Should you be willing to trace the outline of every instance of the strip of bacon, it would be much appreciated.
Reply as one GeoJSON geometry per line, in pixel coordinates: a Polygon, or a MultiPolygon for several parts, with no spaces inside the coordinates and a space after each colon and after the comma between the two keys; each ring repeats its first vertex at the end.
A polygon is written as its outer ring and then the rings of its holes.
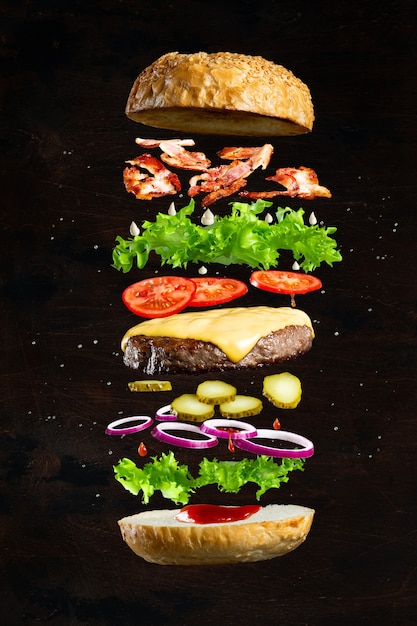
{"type": "Polygon", "coordinates": [[[175,143],[182,146],[194,146],[195,144],[194,139],[176,139],[164,140],[150,139],[136,138],[135,141],[136,144],[142,147],[151,149],[154,148],[158,148],[162,142],[167,141],[175,143]]]}
{"type": "Polygon", "coordinates": [[[249,162],[237,160],[228,165],[222,165],[212,168],[201,174],[192,177],[189,182],[188,196],[193,197],[200,193],[206,193],[211,195],[202,199],[202,206],[205,207],[213,203],[218,199],[226,197],[236,192],[246,184],[245,178],[250,175],[253,170],[249,162]]]}
{"type": "Polygon", "coordinates": [[[133,193],[138,200],[151,200],[152,198],[175,194],[181,190],[181,184],[178,176],[170,171],[157,159],[148,153],[146,153],[131,160],[125,162],[131,166],[125,168],[123,172],[123,178],[126,190],[130,193],[133,193]]]}
{"type": "Polygon", "coordinates": [[[212,164],[203,152],[192,152],[185,150],[184,146],[191,146],[195,145],[194,139],[177,139],[161,140],[136,138],[135,142],[139,145],[145,148],[160,148],[161,152],[161,160],[169,166],[184,170],[206,171],[212,164]]]}
{"type": "Polygon", "coordinates": [[[243,187],[247,184],[246,178],[239,178],[226,187],[220,188],[210,193],[203,197],[201,204],[203,208],[210,206],[219,200],[219,199],[227,197],[239,191],[243,187]]]}
{"type": "Polygon", "coordinates": [[[210,168],[211,163],[210,161],[203,152],[191,152],[186,150],[178,143],[171,141],[165,141],[160,143],[160,149],[162,150],[161,159],[170,166],[175,167],[179,169],[190,170],[205,171],[210,168]]]}
{"type": "Polygon", "coordinates": [[[319,185],[318,177],[314,170],[306,167],[301,166],[297,168],[290,167],[277,169],[275,175],[266,178],[266,180],[274,181],[285,187],[285,190],[277,190],[254,192],[244,191],[239,194],[244,197],[252,199],[266,199],[281,196],[297,197],[305,199],[313,199],[317,197],[323,197],[330,198],[331,194],[330,190],[323,186],[319,185]]]}
{"type": "Polygon", "coordinates": [[[272,156],[274,149],[271,144],[266,144],[259,147],[226,147],[217,153],[220,158],[230,160],[237,160],[235,159],[243,160],[250,159],[253,171],[259,167],[266,169],[272,156]]]}

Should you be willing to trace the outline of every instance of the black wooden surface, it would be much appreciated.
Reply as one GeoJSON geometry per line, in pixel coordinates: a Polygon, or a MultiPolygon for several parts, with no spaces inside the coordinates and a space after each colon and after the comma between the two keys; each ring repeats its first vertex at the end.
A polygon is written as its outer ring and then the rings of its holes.
{"type": "MultiPolygon", "coordinates": [[[[2,2],[1,103],[1,254],[1,523],[1,612],[3,624],[104,625],[285,624],[289,626],[414,625],[417,605],[416,475],[416,315],[415,246],[417,189],[416,180],[416,12],[413,2],[195,2],[69,1],[2,2]],[[304,470],[277,491],[267,493],[262,502],[292,502],[314,507],[317,515],[307,542],[292,554],[267,562],[229,566],[179,568],[146,564],[127,548],[119,535],[117,519],[145,508],[113,479],[112,464],[125,455],[137,460],[138,436],[114,440],[103,433],[107,424],[121,415],[152,412],[167,401],[167,395],[138,396],[127,391],[127,382],[136,377],[123,366],[119,346],[123,332],[137,321],[122,305],[120,295],[126,285],[158,270],[156,260],[144,270],[124,275],[111,268],[111,251],[117,234],[127,235],[129,224],[167,210],[170,199],[139,202],[125,192],[121,178],[125,160],[136,156],[135,136],[176,136],[140,127],[123,116],[127,95],[138,72],[163,53],[226,50],[261,55],[289,68],[310,86],[317,118],[311,135],[273,140],[277,166],[312,166],[333,194],[332,200],[288,201],[289,206],[315,212],[319,219],[336,227],[344,262],[317,270],[325,289],[298,300],[314,321],[317,337],[312,351],[289,366],[303,381],[303,398],[298,410],[280,416],[282,426],[313,438],[317,451],[304,470]]],[[[240,393],[259,393],[264,371],[238,375],[240,393]]],[[[231,141],[229,137],[195,137],[198,148],[212,156],[231,141]]],[[[172,377],[174,392],[192,391],[204,377],[172,377]]],[[[272,301],[252,288],[243,301],[246,305],[272,301]]],[[[167,449],[146,434],[144,438],[152,455],[167,449]]],[[[254,493],[249,487],[229,503],[253,502],[254,493]]],[[[276,412],[267,404],[258,422],[269,425],[276,412]]],[[[223,503],[226,495],[208,489],[201,497],[223,503]]],[[[224,274],[249,278],[249,269],[230,267],[224,274]]],[[[168,503],[154,495],[152,508],[163,508],[168,503]]],[[[184,452],[181,460],[193,464],[197,457],[184,452]]],[[[215,210],[226,213],[229,204],[222,201],[215,210]]]]}

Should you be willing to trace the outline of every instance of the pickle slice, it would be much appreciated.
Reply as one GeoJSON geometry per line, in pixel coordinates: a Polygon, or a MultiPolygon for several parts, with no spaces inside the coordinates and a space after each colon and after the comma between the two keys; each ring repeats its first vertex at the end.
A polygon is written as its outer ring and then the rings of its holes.
{"type": "Polygon", "coordinates": [[[234,386],[223,381],[215,380],[207,380],[198,385],[196,392],[196,394],[199,400],[204,403],[216,405],[233,400],[236,396],[237,390],[234,386]]]}
{"type": "Polygon", "coordinates": [[[174,399],[171,403],[171,408],[179,420],[198,422],[202,422],[214,416],[214,406],[201,402],[196,394],[184,394],[174,399]]]}
{"type": "Polygon", "coordinates": [[[133,392],[142,392],[165,391],[172,391],[172,386],[170,381],[154,380],[141,380],[139,381],[128,382],[128,386],[129,390],[133,392]]]}
{"type": "Polygon", "coordinates": [[[268,376],[264,378],[263,385],[263,394],[272,404],[278,408],[287,409],[293,409],[297,407],[301,399],[302,391],[300,380],[294,375],[288,372],[283,372],[278,374],[268,376]]]}
{"type": "Polygon", "coordinates": [[[242,395],[236,395],[232,401],[222,403],[219,408],[220,412],[223,417],[236,419],[258,415],[262,410],[263,406],[261,400],[255,397],[242,395]]]}

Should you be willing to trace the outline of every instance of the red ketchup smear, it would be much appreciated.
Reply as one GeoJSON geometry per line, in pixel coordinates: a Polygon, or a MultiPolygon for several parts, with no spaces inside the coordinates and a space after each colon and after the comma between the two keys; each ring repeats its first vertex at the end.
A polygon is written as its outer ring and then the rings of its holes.
{"type": "Polygon", "coordinates": [[[240,521],[246,519],[254,514],[262,508],[260,505],[229,506],[205,504],[199,504],[195,505],[188,505],[182,508],[175,518],[178,522],[201,524],[224,523],[240,521]]]}
{"type": "Polygon", "coordinates": [[[275,430],[279,430],[281,427],[280,423],[278,419],[279,418],[276,418],[273,423],[273,427],[275,430]]]}

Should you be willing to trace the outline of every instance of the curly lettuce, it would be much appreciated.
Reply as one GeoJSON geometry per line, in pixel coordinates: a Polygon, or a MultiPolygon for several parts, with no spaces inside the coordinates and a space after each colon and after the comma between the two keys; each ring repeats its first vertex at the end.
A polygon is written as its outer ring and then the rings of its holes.
{"type": "Polygon", "coordinates": [[[310,272],[323,263],[330,265],[343,259],[333,236],[337,227],[304,224],[304,209],[294,210],[288,207],[278,208],[275,214],[278,222],[270,224],[258,216],[273,204],[262,199],[250,204],[238,202],[231,203],[231,214],[221,217],[216,215],[213,224],[205,226],[193,222],[191,218],[194,211],[194,199],[188,204],[173,215],[159,213],[153,222],[143,221],[141,234],[125,239],[120,236],[116,237],[116,244],[112,253],[113,267],[125,273],[129,272],[135,264],[141,270],[147,263],[152,251],[160,257],[162,265],[168,264],[174,268],[185,268],[190,263],[217,263],[227,266],[233,264],[246,265],[252,268],[267,269],[278,266],[280,250],[290,250],[304,272],[310,272]]]}
{"type": "Polygon", "coordinates": [[[134,462],[126,458],[121,459],[118,464],[114,466],[115,479],[122,484],[125,489],[137,497],[142,491],[142,504],[148,504],[151,497],[156,491],[160,491],[163,497],[172,501],[177,505],[183,505],[187,504],[192,494],[199,488],[212,484],[217,485],[219,491],[227,493],[238,493],[243,486],[249,483],[257,485],[256,497],[258,501],[267,490],[280,487],[281,483],[289,481],[288,473],[295,470],[304,470],[305,459],[283,459],[279,464],[270,457],[261,456],[251,459],[246,458],[239,461],[223,461],[203,459],[200,464],[197,476],[192,476],[187,465],[179,464],[172,451],[158,457],[154,457],[141,468],[137,467],[134,462]]]}

